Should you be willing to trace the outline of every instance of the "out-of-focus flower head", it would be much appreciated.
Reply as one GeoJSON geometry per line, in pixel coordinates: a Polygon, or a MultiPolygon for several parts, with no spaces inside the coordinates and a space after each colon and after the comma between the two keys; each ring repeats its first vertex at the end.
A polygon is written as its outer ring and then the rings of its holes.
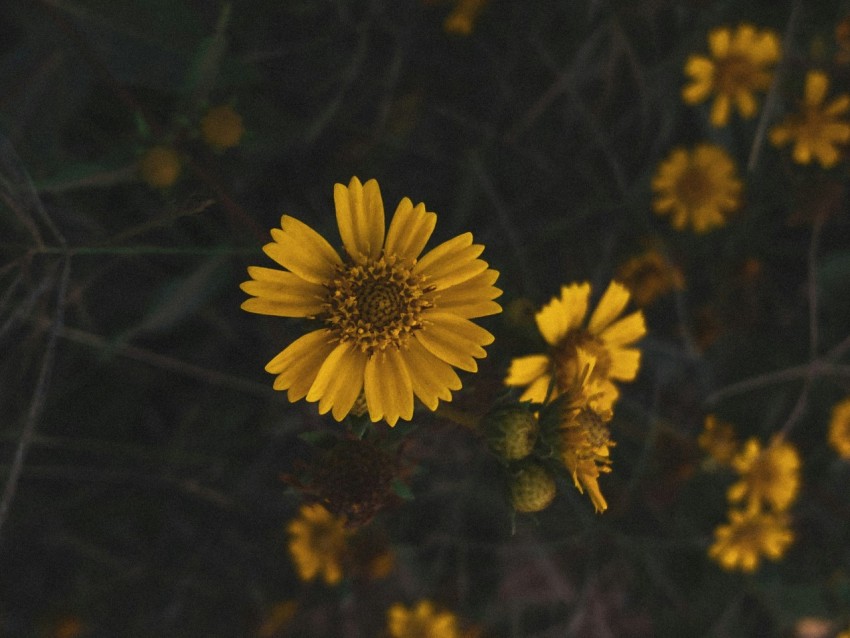
{"type": "Polygon", "coordinates": [[[794,535],[789,526],[788,517],[781,513],[770,513],[758,511],[741,511],[729,510],[729,524],[718,526],[715,531],[715,541],[708,551],[709,556],[717,561],[725,570],[734,571],[754,572],[758,567],[762,558],[777,560],[781,558],[794,539],[794,535]]]}
{"type": "Polygon", "coordinates": [[[172,186],[177,180],[181,172],[181,160],[176,150],[167,146],[155,146],[146,150],[139,159],[137,165],[139,174],[142,180],[153,188],[163,189],[172,186]]]}
{"type": "Polygon", "coordinates": [[[705,417],[704,428],[697,440],[699,447],[709,456],[713,463],[722,466],[731,466],[733,460],[739,449],[739,443],[736,437],[733,426],[729,423],[718,420],[712,413],[705,417]]]}
{"type": "Polygon", "coordinates": [[[219,105],[209,109],[201,120],[200,125],[201,135],[204,141],[213,149],[221,151],[237,146],[243,137],[244,129],[242,118],[231,105],[219,105]]]}
{"type": "Polygon", "coordinates": [[[730,502],[739,503],[743,501],[748,511],[759,511],[766,506],[778,512],[786,511],[795,500],[799,487],[800,459],[796,447],[780,438],[775,439],[763,449],[757,439],[751,438],[744,445],[742,449],[732,460],[732,466],[740,476],[740,480],[729,488],[728,495],[730,502]]]}
{"type": "Polygon", "coordinates": [[[618,269],[616,278],[628,288],[636,304],[641,307],[647,307],[660,297],[675,290],[683,290],[685,283],[684,276],[681,270],[670,262],[659,250],[652,248],[627,260],[618,269]]]}
{"type": "Polygon", "coordinates": [[[310,581],[320,577],[329,585],[335,585],[341,581],[343,574],[343,563],[347,547],[347,539],[350,533],[346,526],[345,518],[335,516],[320,504],[302,505],[299,516],[290,522],[287,528],[290,536],[289,550],[297,569],[300,578],[304,581],[310,581]]]}

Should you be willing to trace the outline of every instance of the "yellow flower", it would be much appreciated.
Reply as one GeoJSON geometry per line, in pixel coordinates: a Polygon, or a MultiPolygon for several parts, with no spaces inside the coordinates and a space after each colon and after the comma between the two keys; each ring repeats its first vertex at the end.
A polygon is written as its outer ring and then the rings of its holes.
{"type": "Polygon", "coordinates": [[[474,28],[474,24],[478,15],[488,1],[486,0],[456,0],[455,6],[451,12],[446,18],[443,25],[446,32],[458,35],[467,36],[471,34],[474,28]]]}
{"type": "Polygon", "coordinates": [[[850,142],[850,122],[841,117],[850,109],[850,94],[841,94],[828,104],[824,104],[829,84],[829,80],[825,73],[811,70],[806,77],[803,101],[799,113],[788,116],[785,120],[770,131],[770,141],[776,146],[782,146],[794,140],[793,159],[800,164],[808,164],[815,158],[825,169],[834,166],[840,160],[840,153],[836,145],[850,142]]]}
{"type": "Polygon", "coordinates": [[[289,549],[298,571],[300,578],[304,581],[310,581],[320,576],[330,585],[338,583],[342,577],[342,561],[347,550],[347,540],[349,533],[345,526],[345,518],[335,517],[320,504],[301,506],[299,517],[290,522],[287,529],[290,535],[289,549]]]}
{"type": "Polygon", "coordinates": [[[341,257],[322,236],[295,218],[283,215],[280,229],[271,230],[274,241],[264,246],[264,252],[286,270],[252,267],[247,270],[252,279],[240,287],[251,296],[241,307],[254,313],[310,319],[320,326],[297,339],[267,364],[265,370],[277,376],[273,388],[288,391],[288,400],[317,402],[321,415],[331,411],[336,421],[345,418],[363,391],[371,420],[395,424],[399,418],[411,420],[415,396],[432,411],[441,399],[449,402],[462,383],[452,366],[471,372],[478,371],[475,359],[487,356],[483,346],[493,343],[493,335],[469,320],[502,311],[493,300],[502,292],[493,286],[499,274],[478,257],[485,247],[473,243],[469,232],[444,242],[418,259],[434,228],[437,216],[406,198],[402,199],[386,232],[384,210],[378,183],[372,179],[363,186],[355,176],[348,186],[335,184],[336,217],[346,256],[341,257]]]}
{"type": "Polygon", "coordinates": [[[693,82],[683,88],[682,95],[685,104],[697,104],[703,102],[713,93],[715,97],[710,116],[711,124],[716,127],[726,126],[733,103],[742,117],[751,118],[756,114],[758,106],[754,93],[766,91],[772,82],[771,68],[780,57],[780,45],[778,36],[771,30],[758,31],[752,25],[740,24],[734,32],[728,27],[715,28],[707,35],[711,57],[690,55],[685,66],[685,72],[693,82]]]}
{"type": "Polygon", "coordinates": [[[703,432],[699,436],[697,441],[700,448],[709,455],[714,462],[722,466],[731,465],[733,459],[738,451],[738,442],[731,424],[717,420],[714,415],[710,414],[705,417],[703,432]]]}
{"type": "Polygon", "coordinates": [[[586,324],[591,286],[587,282],[562,286],[560,297],[555,297],[534,316],[538,329],[549,347],[548,352],[513,359],[504,383],[509,386],[528,386],[519,400],[543,403],[552,385],[551,400],[570,389],[581,371],[578,366],[577,349],[582,347],[595,361],[590,380],[599,384],[598,411],[609,410],[620,394],[613,381],[632,381],[636,376],[640,363],[640,350],[629,346],[647,334],[643,312],[636,311],[618,320],[630,298],[630,292],[622,285],[612,280],[586,324]]]}
{"type": "Polygon", "coordinates": [[[638,306],[645,307],[649,305],[658,298],[674,290],[682,290],[684,286],[684,277],[681,271],[668,260],[662,253],[655,249],[650,249],[645,252],[631,258],[620,266],[617,273],[617,279],[623,283],[630,291],[633,299],[638,306]]]}
{"type": "Polygon", "coordinates": [[[398,603],[391,606],[387,613],[387,627],[391,638],[460,638],[461,634],[455,615],[446,611],[437,611],[432,603],[427,600],[422,600],[413,608],[409,610],[404,606],[398,603]]]}
{"type": "Polygon", "coordinates": [[[837,404],[833,407],[828,436],[829,443],[842,459],[850,460],[850,398],[847,398],[837,404]]]}
{"type": "Polygon", "coordinates": [[[728,493],[729,500],[734,503],[745,501],[748,511],[759,511],[763,505],[768,505],[778,512],[786,510],[792,503],[796,497],[799,487],[800,458],[794,446],[780,439],[776,439],[763,450],[757,439],[751,438],[745,443],[743,448],[732,461],[733,468],[740,474],[741,480],[730,487],[728,493]]]}
{"type": "Polygon", "coordinates": [[[242,118],[230,105],[221,105],[209,109],[200,122],[201,134],[205,142],[214,149],[224,150],[238,145],[244,133],[242,118]]]}
{"type": "Polygon", "coordinates": [[[181,171],[181,162],[178,154],[173,148],[162,146],[156,146],[148,149],[141,157],[138,162],[138,169],[141,179],[154,188],[166,188],[172,186],[177,180],[181,171]]]}
{"type": "Polygon", "coordinates": [[[725,224],[727,215],[739,208],[742,183],[737,177],[734,160],[720,147],[709,144],[700,144],[691,151],[682,148],[676,149],[660,164],[652,181],[652,187],[656,194],[653,204],[654,211],[659,215],[671,214],[673,228],[683,230],[690,223],[696,233],[703,233],[725,224]]]}
{"type": "Polygon", "coordinates": [[[792,543],[794,536],[788,525],[788,516],[777,513],[729,511],[730,524],[718,526],[715,530],[715,541],[708,551],[709,556],[718,561],[723,568],[729,571],[737,570],[752,572],[756,570],[762,557],[776,560],[782,557],[788,546],[792,543]]]}

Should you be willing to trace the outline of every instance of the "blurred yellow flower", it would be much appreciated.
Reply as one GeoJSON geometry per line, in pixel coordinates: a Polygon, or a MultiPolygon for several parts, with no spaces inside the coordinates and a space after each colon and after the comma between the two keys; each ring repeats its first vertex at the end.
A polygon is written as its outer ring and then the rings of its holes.
{"type": "Polygon", "coordinates": [[[772,80],[771,68],[780,58],[780,42],[776,33],[768,29],[759,31],[749,24],[740,24],[734,32],[728,27],[716,28],[708,34],[710,56],[692,55],[686,60],[685,73],[692,81],[682,89],[683,102],[694,105],[705,101],[711,94],[715,95],[710,116],[711,124],[716,127],[725,126],[728,122],[733,103],[743,118],[751,118],[756,114],[758,107],[754,93],[767,91],[772,80]]]}
{"type": "Polygon", "coordinates": [[[345,526],[345,518],[334,516],[320,504],[304,505],[300,508],[299,517],[291,521],[287,528],[290,535],[289,550],[298,571],[299,577],[304,581],[310,581],[321,576],[328,585],[338,584],[342,577],[342,562],[347,549],[347,540],[349,533],[345,526]]]}
{"type": "Polygon", "coordinates": [[[792,155],[795,162],[808,165],[814,158],[826,169],[838,164],[841,154],[836,146],[850,141],[850,122],[844,117],[850,108],[850,95],[845,93],[838,96],[828,104],[824,104],[829,84],[828,75],[819,71],[810,71],[806,77],[803,102],[798,113],[787,116],[783,122],[772,129],[769,136],[771,142],[776,146],[784,146],[793,140],[794,146],[792,155]]]}
{"type": "Polygon", "coordinates": [[[734,503],[745,501],[747,511],[759,511],[764,506],[769,506],[778,512],[784,511],[793,503],[799,489],[800,458],[794,446],[780,439],[776,439],[763,450],[757,439],[751,438],[744,444],[743,448],[732,461],[732,466],[740,475],[740,481],[729,487],[728,498],[734,503]]]}
{"type": "Polygon", "coordinates": [[[155,146],[146,150],[138,162],[138,169],[141,179],[153,188],[166,188],[172,186],[177,180],[181,172],[181,161],[177,152],[172,148],[164,146],[155,146]]]}
{"type": "Polygon", "coordinates": [[[717,464],[723,466],[729,466],[737,453],[739,445],[732,425],[718,420],[712,413],[705,417],[704,428],[697,441],[700,448],[717,464]]]}
{"type": "Polygon", "coordinates": [[[762,557],[776,560],[782,557],[794,538],[787,516],[780,513],[768,513],[757,511],[748,512],[729,510],[729,524],[718,526],[715,530],[715,541],[708,551],[709,556],[715,559],[725,569],[729,571],[738,570],[751,573],[756,570],[762,557]]]}
{"type": "Polygon", "coordinates": [[[456,0],[454,7],[445,20],[443,27],[446,32],[458,35],[467,36],[471,34],[474,28],[475,22],[480,12],[486,4],[488,0],[456,0]]]}
{"type": "Polygon", "coordinates": [[[829,443],[841,458],[846,460],[850,460],[850,398],[847,398],[833,406],[832,414],[829,426],[828,439],[829,443]]]}
{"type": "Polygon", "coordinates": [[[613,381],[631,381],[636,377],[640,364],[640,350],[630,346],[647,334],[643,312],[639,310],[619,319],[629,301],[631,293],[621,284],[612,280],[587,321],[591,285],[586,282],[562,286],[560,297],[555,297],[534,316],[538,329],[549,347],[548,353],[513,358],[505,382],[509,386],[528,386],[519,400],[543,403],[552,385],[550,400],[571,389],[580,371],[577,358],[577,348],[585,350],[596,361],[589,379],[599,384],[599,395],[596,400],[598,411],[609,410],[620,394],[613,381]]]}
{"type": "Polygon", "coordinates": [[[217,150],[224,150],[238,145],[244,133],[242,118],[230,105],[221,105],[209,109],[201,120],[200,125],[202,138],[208,145],[217,150]]]}
{"type": "Polygon", "coordinates": [[[280,635],[282,629],[286,627],[294,617],[298,609],[298,603],[293,600],[283,600],[274,605],[258,629],[257,634],[258,638],[273,638],[280,635]]]}
{"type": "Polygon", "coordinates": [[[244,310],[260,314],[308,318],[320,326],[297,339],[267,364],[266,371],[277,375],[273,388],[288,391],[288,400],[317,402],[321,415],[330,411],[339,422],[351,411],[362,390],[371,421],[384,420],[393,427],[399,418],[412,419],[415,394],[428,409],[435,410],[440,400],[449,401],[462,384],[453,367],[472,372],[478,371],[475,359],[487,356],[483,346],[493,343],[493,335],[469,320],[501,312],[501,307],[492,300],[502,293],[493,286],[499,274],[478,257],[485,247],[473,243],[469,232],[443,243],[419,258],[434,229],[437,215],[403,198],[386,232],[381,192],[375,179],[362,184],[355,176],[347,187],[336,183],[334,191],[337,221],[345,252],[344,258],[319,234],[297,219],[284,214],[280,229],[272,229],[273,242],[264,246],[264,251],[285,270],[249,266],[250,279],[240,287],[252,297],[241,305],[244,310]]]}
{"type": "Polygon", "coordinates": [[[387,627],[391,638],[460,638],[461,634],[456,616],[448,611],[438,611],[429,600],[421,600],[411,610],[398,603],[391,606],[387,613],[387,627]]]}
{"type": "Polygon", "coordinates": [[[674,290],[682,290],[684,286],[684,277],[681,271],[675,266],[659,251],[655,249],[650,249],[641,254],[634,256],[622,264],[617,271],[617,279],[623,283],[629,290],[635,303],[641,307],[646,307],[658,298],[674,290]]]}
{"type": "Polygon", "coordinates": [[[652,187],[656,195],[652,206],[657,215],[672,215],[671,223],[676,230],[684,230],[689,223],[698,234],[726,224],[726,216],[739,208],[742,183],[737,177],[735,161],[721,148],[710,144],[700,144],[690,151],[681,148],[673,150],[659,166],[652,181],[652,187]]]}

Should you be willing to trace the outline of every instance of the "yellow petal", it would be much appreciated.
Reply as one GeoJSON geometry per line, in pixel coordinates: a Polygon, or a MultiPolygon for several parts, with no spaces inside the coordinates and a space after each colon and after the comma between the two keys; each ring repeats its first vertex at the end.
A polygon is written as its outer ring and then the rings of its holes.
{"type": "Polygon", "coordinates": [[[611,324],[600,333],[599,337],[607,346],[612,347],[620,346],[632,343],[643,337],[646,333],[646,326],[643,312],[639,310],[611,324]]]}
{"type": "Polygon", "coordinates": [[[268,373],[278,374],[273,386],[275,390],[288,390],[288,399],[293,402],[303,398],[307,393],[326,358],[337,345],[337,341],[330,331],[321,329],[306,334],[300,337],[269,362],[265,368],[268,373]]]}
{"type": "Polygon", "coordinates": [[[461,380],[451,366],[430,353],[414,338],[408,341],[408,349],[403,353],[404,359],[410,374],[413,392],[429,410],[437,410],[439,400],[452,401],[451,391],[458,390],[462,387],[461,380]]]}
{"type": "Polygon", "coordinates": [[[582,322],[586,313],[590,291],[590,284],[586,282],[581,284],[572,284],[568,286],[562,286],[560,298],[554,298],[535,315],[535,321],[542,336],[547,343],[554,346],[559,343],[570,330],[578,327],[582,322]]]}
{"type": "Polygon", "coordinates": [[[404,259],[413,260],[418,258],[431,236],[437,220],[437,214],[430,212],[426,212],[425,206],[422,202],[414,208],[410,199],[404,198],[399,204],[391,221],[386,242],[386,252],[404,259]]]}
{"type": "Polygon", "coordinates": [[[319,401],[319,413],[324,414],[331,410],[334,418],[339,422],[349,413],[363,386],[364,370],[367,356],[352,342],[340,343],[326,358],[306,396],[306,400],[310,402],[319,401]]]}
{"type": "Polygon", "coordinates": [[[736,92],[735,97],[736,104],[738,111],[744,119],[753,117],[757,111],[757,103],[755,98],[749,90],[740,90],[736,92]]]}
{"type": "Polygon", "coordinates": [[[711,109],[710,120],[711,124],[716,127],[720,127],[724,126],[728,123],[730,106],[730,99],[728,95],[722,94],[716,97],[711,109]]]}
{"type": "Polygon", "coordinates": [[[844,114],[850,107],[850,95],[845,94],[841,94],[828,105],[824,112],[827,115],[834,117],[844,114]]]}
{"type": "Polygon", "coordinates": [[[471,372],[477,372],[477,364],[473,358],[486,358],[486,352],[482,346],[491,344],[494,338],[489,332],[468,320],[449,313],[429,312],[423,314],[423,320],[426,324],[424,329],[413,333],[423,347],[432,354],[455,367],[471,372]]]}
{"type": "Polygon", "coordinates": [[[483,252],[484,246],[471,243],[472,237],[470,233],[466,233],[441,244],[424,255],[414,268],[413,272],[427,277],[427,283],[439,290],[464,282],[487,269],[487,262],[475,258],[483,252]]]}
{"type": "Polygon", "coordinates": [[[321,312],[326,294],[325,288],[306,281],[291,272],[259,267],[248,267],[248,273],[254,279],[240,284],[241,290],[257,298],[246,300],[241,306],[244,310],[257,313],[291,317],[306,317],[315,315],[321,312]]]}
{"type": "Polygon", "coordinates": [[[719,28],[711,31],[708,36],[709,48],[714,58],[723,58],[727,56],[729,51],[731,39],[730,29],[726,28],[719,28]]]}
{"type": "Polygon", "coordinates": [[[772,144],[778,147],[787,144],[791,137],[791,130],[783,124],[781,124],[772,128],[769,134],[769,138],[772,144]]]}
{"type": "Polygon", "coordinates": [[[558,393],[556,388],[552,387],[552,378],[548,373],[533,381],[520,397],[520,401],[531,401],[537,403],[542,403],[548,399],[551,401],[558,393]],[[549,397],[550,390],[552,394],[549,397]]]}
{"type": "Polygon", "coordinates": [[[530,384],[544,375],[548,375],[551,365],[551,360],[547,355],[539,354],[514,358],[511,362],[507,376],[504,383],[509,386],[522,386],[530,384]]]}
{"type": "Polygon", "coordinates": [[[696,104],[702,102],[710,95],[712,88],[712,84],[707,81],[699,81],[683,87],[682,92],[682,99],[687,104],[696,104]]]}
{"type": "Polygon", "coordinates": [[[384,419],[390,426],[394,426],[399,418],[410,420],[413,414],[413,393],[410,375],[399,350],[391,347],[382,352],[378,352],[368,359],[365,367],[364,384],[365,397],[371,420],[375,422],[384,419]]]}
{"type": "Polygon", "coordinates": [[[631,348],[617,348],[610,351],[611,358],[611,362],[608,374],[610,378],[622,381],[632,381],[636,376],[640,366],[641,353],[640,350],[631,348]]]}
{"type": "Polygon", "coordinates": [[[451,312],[465,318],[475,318],[500,313],[502,308],[491,300],[498,297],[502,294],[501,290],[490,285],[498,278],[498,272],[494,270],[486,270],[460,284],[432,293],[435,305],[440,311],[451,312]]]}
{"type": "Polygon", "coordinates": [[[362,185],[356,176],[352,178],[347,188],[342,184],[334,184],[334,197],[337,221],[341,238],[346,251],[354,261],[360,263],[366,258],[378,259],[383,248],[385,228],[384,210],[380,191],[377,181],[373,179],[362,185]]]}
{"type": "Polygon", "coordinates": [[[304,223],[285,214],[281,220],[281,228],[270,231],[275,242],[264,245],[263,249],[266,254],[282,266],[307,281],[319,285],[330,279],[336,266],[342,263],[338,254],[324,238],[304,223]]]}
{"type": "Polygon", "coordinates": [[[602,331],[612,323],[622,312],[629,300],[630,294],[627,288],[618,282],[612,280],[603,294],[591,316],[588,325],[588,331],[594,335],[600,335],[602,331]]]}
{"type": "Polygon", "coordinates": [[[804,94],[804,103],[808,106],[818,106],[822,104],[826,96],[829,84],[828,77],[824,73],[817,71],[811,71],[806,75],[804,94]]]}

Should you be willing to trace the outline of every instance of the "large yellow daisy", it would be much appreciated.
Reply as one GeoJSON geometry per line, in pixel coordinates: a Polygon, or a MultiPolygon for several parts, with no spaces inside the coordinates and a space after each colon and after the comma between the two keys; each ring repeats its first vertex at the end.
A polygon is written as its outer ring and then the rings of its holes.
{"type": "Polygon", "coordinates": [[[788,116],[783,122],[773,128],[770,133],[770,141],[778,147],[794,141],[793,156],[794,161],[800,164],[808,164],[815,159],[825,168],[829,168],[837,164],[842,155],[837,147],[850,141],[850,122],[845,118],[850,110],[850,95],[843,93],[827,104],[824,104],[828,90],[829,82],[827,75],[819,71],[810,71],[806,77],[803,101],[799,112],[788,116]]]}
{"type": "Polygon", "coordinates": [[[696,233],[704,233],[725,224],[727,216],[739,208],[742,182],[738,179],[734,160],[720,147],[709,144],[699,144],[692,151],[682,148],[674,149],[659,166],[652,180],[652,188],[656,195],[652,206],[657,215],[670,215],[673,228],[683,230],[690,224],[696,233]]]}
{"type": "Polygon", "coordinates": [[[612,281],[604,293],[587,321],[591,285],[586,282],[562,286],[560,297],[555,297],[534,316],[538,329],[549,347],[548,352],[513,359],[505,381],[507,386],[528,386],[520,397],[522,401],[544,402],[548,398],[552,399],[571,389],[579,373],[577,348],[581,348],[596,360],[589,380],[599,383],[599,394],[593,408],[601,412],[611,408],[620,394],[613,381],[631,381],[636,377],[640,363],[640,350],[630,346],[646,334],[644,314],[639,310],[619,319],[629,301],[630,293],[622,284],[612,281]]]}
{"type": "Polygon", "coordinates": [[[758,107],[754,93],[766,91],[772,80],[771,68],[780,57],[780,45],[778,36],[771,30],[759,31],[749,24],[740,24],[734,32],[728,26],[712,30],[707,37],[711,56],[691,55],[685,64],[685,74],[691,78],[691,83],[682,90],[683,100],[689,104],[703,103],[712,93],[716,96],[711,108],[710,121],[714,127],[725,126],[728,122],[732,105],[736,107],[742,117],[751,118],[756,114],[758,107]]]}
{"type": "Polygon", "coordinates": [[[320,414],[330,413],[340,421],[350,412],[362,391],[371,421],[384,420],[391,425],[413,417],[414,395],[433,411],[441,400],[449,401],[462,384],[453,367],[474,373],[493,335],[469,320],[502,311],[494,300],[502,292],[493,286],[499,274],[478,257],[485,247],[474,243],[469,232],[442,243],[419,258],[434,229],[437,215],[405,198],[400,202],[386,232],[382,197],[375,179],[362,184],[355,176],[348,185],[334,185],[336,216],[344,252],[342,257],[322,236],[297,219],[284,214],[280,229],[272,229],[273,242],[264,246],[264,251],[285,270],[249,266],[250,279],[240,287],[251,296],[241,307],[252,313],[312,319],[318,327],[297,339],[267,364],[266,371],[277,375],[273,388],[287,391],[289,400],[317,402],[320,414]]]}

